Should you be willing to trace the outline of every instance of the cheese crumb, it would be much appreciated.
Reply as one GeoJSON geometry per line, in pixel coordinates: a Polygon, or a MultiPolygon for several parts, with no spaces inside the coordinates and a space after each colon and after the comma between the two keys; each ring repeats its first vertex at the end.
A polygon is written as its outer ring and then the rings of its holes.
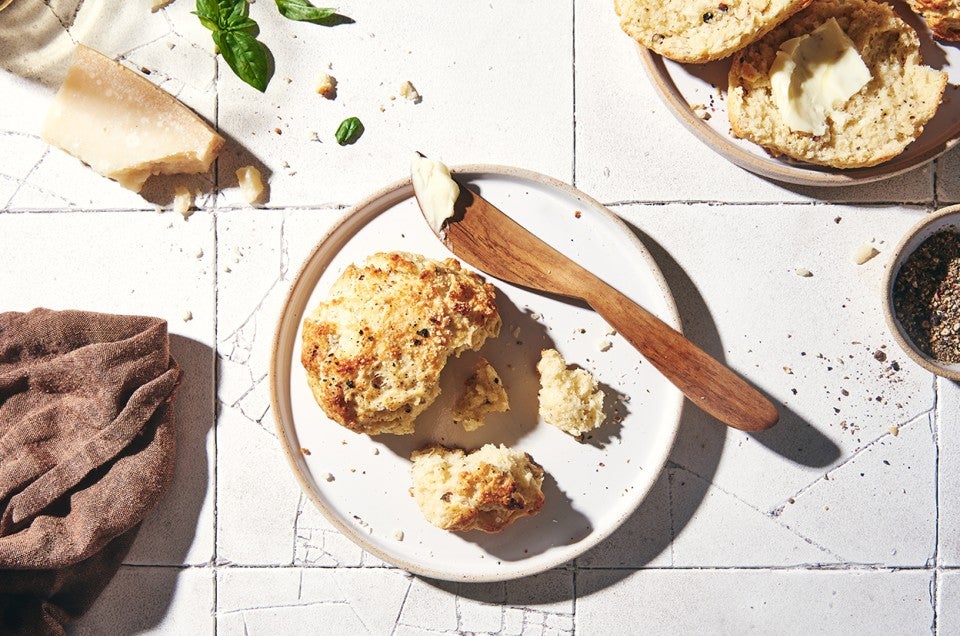
{"type": "Polygon", "coordinates": [[[329,100],[335,99],[337,95],[337,79],[330,74],[324,73],[319,76],[315,89],[316,93],[329,100]]]}
{"type": "Polygon", "coordinates": [[[177,186],[174,191],[173,211],[183,216],[184,220],[188,218],[193,214],[194,200],[194,195],[191,190],[184,186],[177,186]]]}
{"type": "Polygon", "coordinates": [[[899,427],[897,426],[890,426],[888,430],[891,435],[895,437],[899,435],[899,427]]]}
{"type": "Polygon", "coordinates": [[[204,256],[204,252],[202,248],[198,248],[195,253],[195,258],[200,259],[204,256]]]}
{"type": "Polygon", "coordinates": [[[255,166],[244,166],[236,170],[236,174],[241,192],[246,201],[251,204],[257,203],[262,193],[264,188],[260,171],[255,166]]]}
{"type": "Polygon", "coordinates": [[[813,273],[809,270],[805,268],[799,268],[796,270],[796,274],[801,277],[812,277],[813,273]]]}
{"type": "Polygon", "coordinates": [[[422,97],[410,81],[404,81],[401,85],[399,91],[400,95],[418,105],[422,101],[422,97]]]}
{"type": "Polygon", "coordinates": [[[395,529],[393,532],[393,538],[398,541],[403,541],[404,537],[404,533],[403,530],[399,529],[395,529]]]}
{"type": "Polygon", "coordinates": [[[597,345],[598,349],[602,352],[606,352],[612,348],[612,341],[605,339],[601,339],[597,345]]]}
{"type": "Polygon", "coordinates": [[[182,318],[184,322],[188,322],[192,320],[193,316],[192,311],[188,310],[183,313],[182,318]]]}
{"type": "Polygon", "coordinates": [[[876,248],[869,244],[863,244],[858,247],[854,253],[854,260],[858,265],[862,265],[869,261],[880,253],[876,248]]]}
{"type": "Polygon", "coordinates": [[[323,479],[328,482],[333,482],[335,479],[333,475],[329,472],[327,472],[323,474],[323,479]]]}
{"type": "Polygon", "coordinates": [[[170,4],[174,0],[153,0],[151,7],[151,12],[154,13],[170,4]]]}

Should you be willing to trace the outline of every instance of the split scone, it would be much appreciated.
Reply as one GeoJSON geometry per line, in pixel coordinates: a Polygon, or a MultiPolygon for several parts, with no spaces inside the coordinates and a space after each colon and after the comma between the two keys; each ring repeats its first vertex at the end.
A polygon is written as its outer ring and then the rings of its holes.
{"type": "Polygon", "coordinates": [[[924,18],[931,31],[938,39],[950,41],[960,41],[960,0],[907,0],[910,7],[924,18]]]}
{"type": "Polygon", "coordinates": [[[543,469],[530,455],[501,445],[486,444],[479,449],[467,452],[438,445],[431,445],[414,452],[411,457],[413,482],[412,495],[426,518],[434,525],[445,530],[464,531],[476,529],[488,532],[498,532],[519,518],[537,514],[544,504],[544,496],[541,489],[544,477],[543,469]]]}
{"type": "Polygon", "coordinates": [[[866,0],[820,0],[734,57],[729,76],[727,106],[733,134],[759,144],[775,156],[783,154],[802,161],[839,168],[869,167],[886,161],[901,153],[922,131],[939,106],[947,80],[947,74],[922,65],[918,36],[887,4],[866,0]]]}
{"type": "Polygon", "coordinates": [[[537,369],[540,375],[539,406],[539,414],[543,420],[574,436],[578,436],[600,426],[604,422],[603,403],[604,396],[595,378],[585,369],[567,369],[566,363],[559,352],[553,349],[546,349],[541,352],[541,359],[537,365],[537,369]]]}
{"type": "Polygon", "coordinates": [[[507,394],[499,375],[485,358],[480,357],[477,362],[474,371],[465,383],[464,392],[458,399],[453,409],[452,416],[454,422],[463,426],[464,430],[471,431],[482,426],[484,417],[489,413],[498,412],[505,412],[509,410],[509,402],[507,394]]]}
{"type": "Polygon", "coordinates": [[[621,28],[640,44],[670,59],[686,63],[702,63],[726,57],[757,39],[808,5],[812,0],[729,0],[725,2],[673,0],[664,1],[650,0],[614,0],[615,9],[620,19],[621,28]]]}
{"type": "Polygon", "coordinates": [[[436,399],[440,392],[439,375],[448,358],[468,349],[478,350],[485,340],[499,333],[501,320],[495,304],[494,289],[477,275],[462,268],[456,258],[437,261],[415,254],[397,252],[372,254],[362,266],[350,265],[333,285],[328,296],[303,322],[301,361],[307,372],[308,383],[319,405],[330,418],[353,431],[374,435],[379,433],[412,434],[414,419],[436,399]]]}

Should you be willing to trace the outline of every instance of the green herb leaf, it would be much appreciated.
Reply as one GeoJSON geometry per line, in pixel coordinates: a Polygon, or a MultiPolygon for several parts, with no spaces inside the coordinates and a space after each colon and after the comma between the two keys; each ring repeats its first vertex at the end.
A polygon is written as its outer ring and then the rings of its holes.
{"type": "Polygon", "coordinates": [[[220,29],[226,31],[242,31],[251,32],[252,35],[259,31],[258,24],[249,17],[241,15],[232,15],[225,20],[225,25],[220,29]]]}
{"type": "Polygon", "coordinates": [[[265,46],[252,35],[241,31],[214,31],[213,38],[219,49],[221,54],[228,65],[240,79],[262,92],[265,91],[271,76],[269,60],[269,54],[265,46]]]}
{"type": "Polygon", "coordinates": [[[353,144],[363,133],[364,129],[362,122],[356,117],[349,117],[341,122],[335,134],[335,137],[339,145],[353,144]]]}
{"type": "Polygon", "coordinates": [[[330,18],[335,15],[336,10],[332,8],[320,8],[315,6],[308,0],[275,0],[280,14],[289,19],[298,21],[321,22],[330,18]]]}
{"type": "Polygon", "coordinates": [[[218,31],[219,27],[215,19],[211,19],[209,16],[202,15],[197,12],[192,12],[196,15],[203,26],[212,31],[218,31]]]}

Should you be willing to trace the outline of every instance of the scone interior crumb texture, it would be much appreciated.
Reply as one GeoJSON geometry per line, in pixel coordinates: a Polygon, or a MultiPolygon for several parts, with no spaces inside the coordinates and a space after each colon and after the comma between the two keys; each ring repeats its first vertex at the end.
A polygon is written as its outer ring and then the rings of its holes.
{"type": "Polygon", "coordinates": [[[729,0],[725,2],[674,0],[663,1],[651,0],[614,0],[615,9],[620,18],[621,28],[642,45],[668,58],[685,63],[702,63],[726,57],[759,38],[798,11],[810,4],[811,0],[729,0]]]}
{"type": "Polygon", "coordinates": [[[735,56],[730,70],[727,106],[733,133],[761,145],[776,156],[782,154],[807,162],[841,168],[869,167],[884,162],[899,154],[920,134],[939,106],[947,80],[947,74],[921,65],[918,34],[897,16],[889,5],[868,0],[820,0],[735,56]],[[781,44],[785,41],[811,32],[833,16],[853,43],[873,78],[841,107],[842,115],[831,118],[826,133],[818,136],[791,130],[782,119],[771,95],[769,72],[781,44]]]}
{"type": "Polygon", "coordinates": [[[485,358],[479,357],[474,371],[465,383],[464,392],[458,399],[453,409],[452,416],[453,421],[463,426],[465,430],[470,431],[475,430],[481,426],[486,415],[494,412],[504,412],[509,410],[509,402],[507,394],[500,377],[490,363],[485,358]]]}
{"type": "Polygon", "coordinates": [[[414,419],[440,395],[439,376],[448,358],[468,349],[479,349],[487,338],[498,335],[501,323],[492,286],[462,267],[456,259],[437,261],[416,254],[393,252],[372,254],[362,266],[350,265],[332,286],[328,296],[303,322],[301,360],[307,372],[308,383],[319,405],[331,419],[352,430],[373,435],[381,433],[408,434],[414,431],[414,419]]]}
{"type": "Polygon", "coordinates": [[[578,436],[598,427],[603,423],[603,392],[599,389],[596,379],[585,369],[568,369],[565,361],[556,349],[546,349],[541,352],[541,359],[536,367],[540,375],[539,412],[542,419],[574,436],[578,436]]]}
{"type": "Polygon", "coordinates": [[[544,496],[541,489],[544,476],[543,469],[529,454],[500,445],[487,444],[479,449],[469,452],[437,445],[428,446],[412,454],[413,495],[418,506],[428,521],[439,528],[455,531],[481,530],[487,532],[498,532],[519,518],[536,514],[544,505],[544,496]]]}

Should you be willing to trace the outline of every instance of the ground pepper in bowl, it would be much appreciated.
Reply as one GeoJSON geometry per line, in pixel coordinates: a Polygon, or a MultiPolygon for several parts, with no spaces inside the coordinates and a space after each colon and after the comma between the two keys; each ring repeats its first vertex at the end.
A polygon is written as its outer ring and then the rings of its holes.
{"type": "Polygon", "coordinates": [[[893,288],[893,306],[896,316],[915,345],[929,356],[945,363],[960,363],[960,231],[952,228],[938,231],[925,240],[905,261],[897,274],[893,288]]]}

